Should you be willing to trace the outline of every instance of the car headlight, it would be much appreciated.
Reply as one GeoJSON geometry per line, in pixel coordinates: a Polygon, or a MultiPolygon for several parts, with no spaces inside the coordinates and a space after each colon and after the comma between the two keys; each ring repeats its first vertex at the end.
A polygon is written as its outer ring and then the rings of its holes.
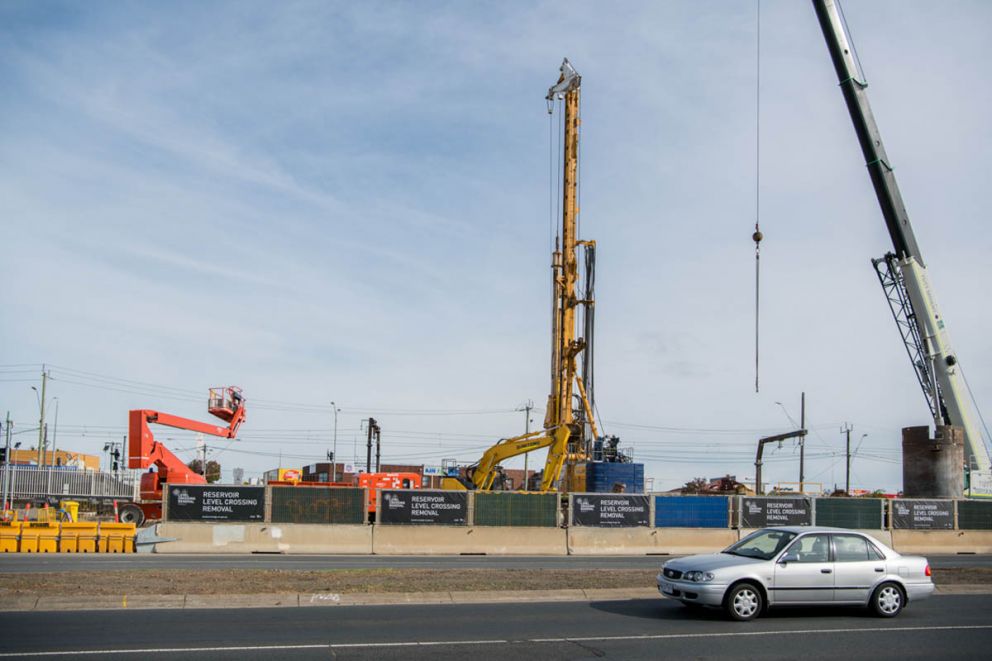
{"type": "Polygon", "coordinates": [[[685,581],[686,580],[699,583],[712,581],[715,575],[711,572],[695,571],[689,571],[684,574],[685,581]]]}

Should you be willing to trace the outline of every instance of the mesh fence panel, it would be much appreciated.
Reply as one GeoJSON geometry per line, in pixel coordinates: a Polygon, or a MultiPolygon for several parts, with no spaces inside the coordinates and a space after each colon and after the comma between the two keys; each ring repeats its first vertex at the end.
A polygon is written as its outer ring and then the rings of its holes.
{"type": "Polygon", "coordinates": [[[819,526],[826,526],[853,529],[878,530],[883,528],[881,499],[818,498],[815,501],[815,524],[819,526]]]}
{"type": "Polygon", "coordinates": [[[557,494],[476,493],[474,524],[480,526],[509,526],[558,527],[558,508],[559,498],[557,494]]]}
{"type": "Polygon", "coordinates": [[[365,489],[348,488],[314,487],[289,486],[285,487],[273,486],[271,490],[271,523],[317,523],[340,524],[364,524],[365,489]]]}
{"type": "Polygon", "coordinates": [[[958,508],[958,528],[964,530],[992,530],[992,502],[987,502],[963,500],[959,500],[957,504],[958,508]]]}

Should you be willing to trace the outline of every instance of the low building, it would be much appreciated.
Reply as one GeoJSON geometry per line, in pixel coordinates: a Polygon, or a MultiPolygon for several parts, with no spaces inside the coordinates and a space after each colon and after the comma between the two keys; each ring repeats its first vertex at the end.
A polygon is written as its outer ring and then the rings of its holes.
{"type": "MultiPolygon", "coordinates": [[[[96,455],[91,455],[69,450],[58,449],[54,451],[45,450],[43,466],[67,467],[87,470],[100,471],[100,457],[96,455]]],[[[28,449],[10,449],[9,463],[15,465],[38,465],[38,449],[28,449]]]]}

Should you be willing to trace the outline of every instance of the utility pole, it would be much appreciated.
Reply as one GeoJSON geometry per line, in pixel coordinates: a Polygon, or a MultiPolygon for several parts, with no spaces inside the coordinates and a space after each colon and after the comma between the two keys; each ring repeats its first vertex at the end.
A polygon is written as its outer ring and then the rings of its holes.
{"type": "Polygon", "coordinates": [[[370,417],[367,422],[367,447],[366,468],[366,472],[371,472],[372,462],[372,449],[373,429],[377,424],[374,418],[370,417]]]}
{"type": "MultiPolygon", "coordinates": [[[[525,411],[525,435],[529,433],[530,417],[530,413],[534,406],[533,401],[529,399],[523,407],[517,409],[517,411],[525,411]]],[[[529,487],[528,470],[528,463],[529,453],[524,453],[524,479],[523,490],[527,491],[529,487]]]]}
{"type": "Polygon", "coordinates": [[[332,463],[332,482],[337,482],[337,468],[336,470],[337,462],[337,432],[338,426],[337,415],[339,410],[333,400],[331,404],[334,417],[333,438],[333,447],[332,452],[333,456],[332,463]]]}
{"type": "MultiPolygon", "coordinates": [[[[206,466],[206,444],[202,434],[197,434],[197,454],[200,461],[201,474],[205,477],[207,473],[206,466]]],[[[280,465],[281,467],[281,460],[280,465]]]]}
{"type": "Polygon", "coordinates": [[[4,470],[3,477],[2,488],[0,488],[0,500],[2,500],[2,507],[0,510],[5,513],[7,509],[7,502],[8,484],[12,482],[11,469],[11,449],[10,445],[11,437],[11,428],[12,424],[8,410],[4,427],[5,435],[5,459],[3,469],[4,470]]]}
{"type": "Polygon", "coordinates": [[[380,472],[381,465],[380,461],[381,443],[381,429],[377,422],[375,426],[376,450],[376,458],[375,462],[376,468],[376,473],[380,472]]]}
{"type": "MultiPolygon", "coordinates": [[[[805,445],[805,432],[800,437],[800,466],[799,479],[800,493],[804,495],[805,491],[804,455],[805,445]]],[[[802,392],[801,397],[801,411],[800,428],[805,431],[806,430],[805,417],[805,392],[802,392]]]]}
{"type": "MultiPolygon", "coordinates": [[[[38,450],[38,466],[44,465],[45,456],[44,452],[45,448],[45,439],[44,435],[45,427],[45,402],[48,373],[43,364],[42,379],[42,383],[40,395],[40,408],[39,427],[38,450]]],[[[33,389],[37,392],[36,388],[32,386],[33,389]]]]}
{"type": "Polygon", "coordinates": [[[845,495],[850,496],[850,477],[851,455],[851,435],[852,427],[846,422],[844,427],[841,431],[846,434],[846,450],[845,454],[846,460],[845,483],[845,495]]]}

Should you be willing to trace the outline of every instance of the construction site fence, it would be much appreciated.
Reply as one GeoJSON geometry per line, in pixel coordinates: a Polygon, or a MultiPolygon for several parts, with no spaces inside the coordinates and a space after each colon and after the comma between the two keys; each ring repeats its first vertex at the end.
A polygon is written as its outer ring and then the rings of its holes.
{"type": "Polygon", "coordinates": [[[0,485],[4,498],[20,501],[42,498],[72,498],[81,499],[96,498],[105,499],[110,498],[137,499],[140,487],[139,473],[131,471],[122,471],[115,473],[102,472],[62,466],[25,466],[10,464],[0,466],[0,485]]]}
{"type": "Polygon", "coordinates": [[[823,526],[867,530],[992,530],[992,501],[936,499],[814,497],[806,495],[763,496],[602,493],[574,493],[482,492],[415,489],[380,489],[370,505],[367,489],[305,485],[253,487],[228,485],[168,486],[164,520],[213,522],[244,521],[275,523],[349,524],[412,525],[511,527],[683,528],[750,529],[774,526],[823,526]]]}
{"type": "Polygon", "coordinates": [[[131,523],[88,522],[7,521],[0,523],[0,553],[133,553],[135,548],[136,525],[131,523]]]}

